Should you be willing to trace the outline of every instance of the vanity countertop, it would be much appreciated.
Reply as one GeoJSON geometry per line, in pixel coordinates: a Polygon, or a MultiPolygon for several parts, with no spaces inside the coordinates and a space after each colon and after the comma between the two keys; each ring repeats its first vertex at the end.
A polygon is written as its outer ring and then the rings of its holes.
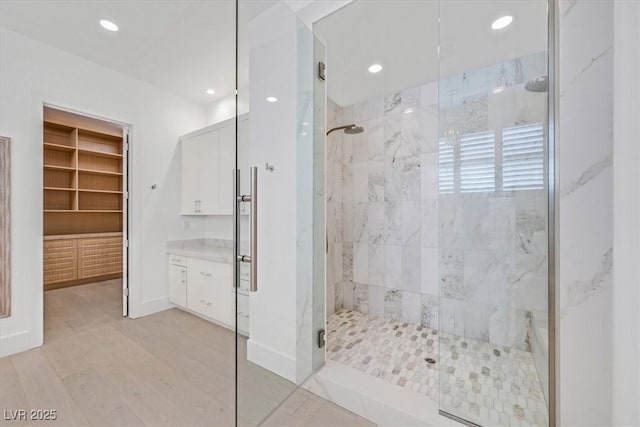
{"type": "Polygon", "coordinates": [[[188,240],[167,241],[167,253],[172,254],[202,259],[217,262],[232,263],[233,257],[233,242],[230,240],[214,239],[192,239],[188,240]]]}

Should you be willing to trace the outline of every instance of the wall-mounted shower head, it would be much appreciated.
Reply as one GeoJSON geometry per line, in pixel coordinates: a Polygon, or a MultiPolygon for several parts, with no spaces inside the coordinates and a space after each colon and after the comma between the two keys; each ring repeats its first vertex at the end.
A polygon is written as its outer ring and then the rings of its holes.
{"type": "Polygon", "coordinates": [[[545,75],[528,81],[525,85],[526,90],[531,92],[535,92],[539,93],[548,91],[548,76],[545,75]]]}
{"type": "Polygon", "coordinates": [[[365,129],[361,126],[356,126],[354,125],[345,129],[344,128],[344,133],[347,134],[359,134],[363,132],[364,130],[365,129]]]}
{"type": "Polygon", "coordinates": [[[330,129],[326,134],[327,135],[337,130],[344,130],[345,135],[346,134],[350,134],[350,135],[362,133],[365,129],[361,126],[357,126],[354,124],[348,124],[350,125],[341,126],[330,129]]]}

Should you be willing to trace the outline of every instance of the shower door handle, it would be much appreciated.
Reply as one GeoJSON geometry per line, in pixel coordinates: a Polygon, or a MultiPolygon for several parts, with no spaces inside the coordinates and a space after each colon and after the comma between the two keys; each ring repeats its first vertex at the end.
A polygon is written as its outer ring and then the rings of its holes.
{"type": "Polygon", "coordinates": [[[244,255],[238,256],[238,260],[242,262],[250,263],[250,292],[257,292],[257,206],[258,196],[257,173],[257,167],[251,167],[250,195],[242,195],[238,197],[238,202],[250,202],[250,255],[244,255]]]}

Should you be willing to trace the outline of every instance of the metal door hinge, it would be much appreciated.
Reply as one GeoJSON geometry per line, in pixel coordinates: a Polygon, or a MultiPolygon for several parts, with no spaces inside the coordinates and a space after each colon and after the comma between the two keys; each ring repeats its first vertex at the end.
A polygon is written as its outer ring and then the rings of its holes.
{"type": "Polygon", "coordinates": [[[325,337],[326,332],[325,329],[322,329],[318,331],[318,344],[319,348],[323,348],[325,345],[326,344],[325,337]]]}
{"type": "Polygon", "coordinates": [[[123,288],[123,292],[124,296],[127,296],[128,298],[129,294],[129,288],[125,288],[124,290],[123,288]]]}
{"type": "Polygon", "coordinates": [[[325,81],[326,77],[326,66],[324,62],[320,61],[318,64],[318,76],[320,80],[325,81]]]}
{"type": "Polygon", "coordinates": [[[128,240],[124,240],[123,242],[123,246],[126,248],[130,247],[129,246],[129,242],[128,240]]]}

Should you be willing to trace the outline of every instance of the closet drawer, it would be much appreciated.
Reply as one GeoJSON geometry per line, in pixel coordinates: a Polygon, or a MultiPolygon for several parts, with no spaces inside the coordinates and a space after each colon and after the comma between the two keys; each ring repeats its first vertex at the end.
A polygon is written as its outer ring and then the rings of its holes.
{"type": "Polygon", "coordinates": [[[78,239],[78,278],[81,279],[105,275],[117,274],[122,272],[123,258],[122,237],[104,237],[100,238],[90,238],[78,239]]]}
{"type": "Polygon", "coordinates": [[[122,248],[122,244],[123,240],[119,235],[115,237],[108,237],[86,238],[78,239],[78,247],[82,249],[87,248],[116,247],[116,246],[122,248]]]}
{"type": "Polygon", "coordinates": [[[58,250],[64,250],[75,249],[77,246],[76,239],[61,239],[59,240],[44,240],[43,245],[44,250],[45,254],[54,252],[58,250]]]}
{"type": "Polygon", "coordinates": [[[57,248],[53,249],[45,247],[44,252],[43,272],[44,284],[57,283],[77,279],[77,265],[76,248],[63,248],[65,249],[57,248]]]}

